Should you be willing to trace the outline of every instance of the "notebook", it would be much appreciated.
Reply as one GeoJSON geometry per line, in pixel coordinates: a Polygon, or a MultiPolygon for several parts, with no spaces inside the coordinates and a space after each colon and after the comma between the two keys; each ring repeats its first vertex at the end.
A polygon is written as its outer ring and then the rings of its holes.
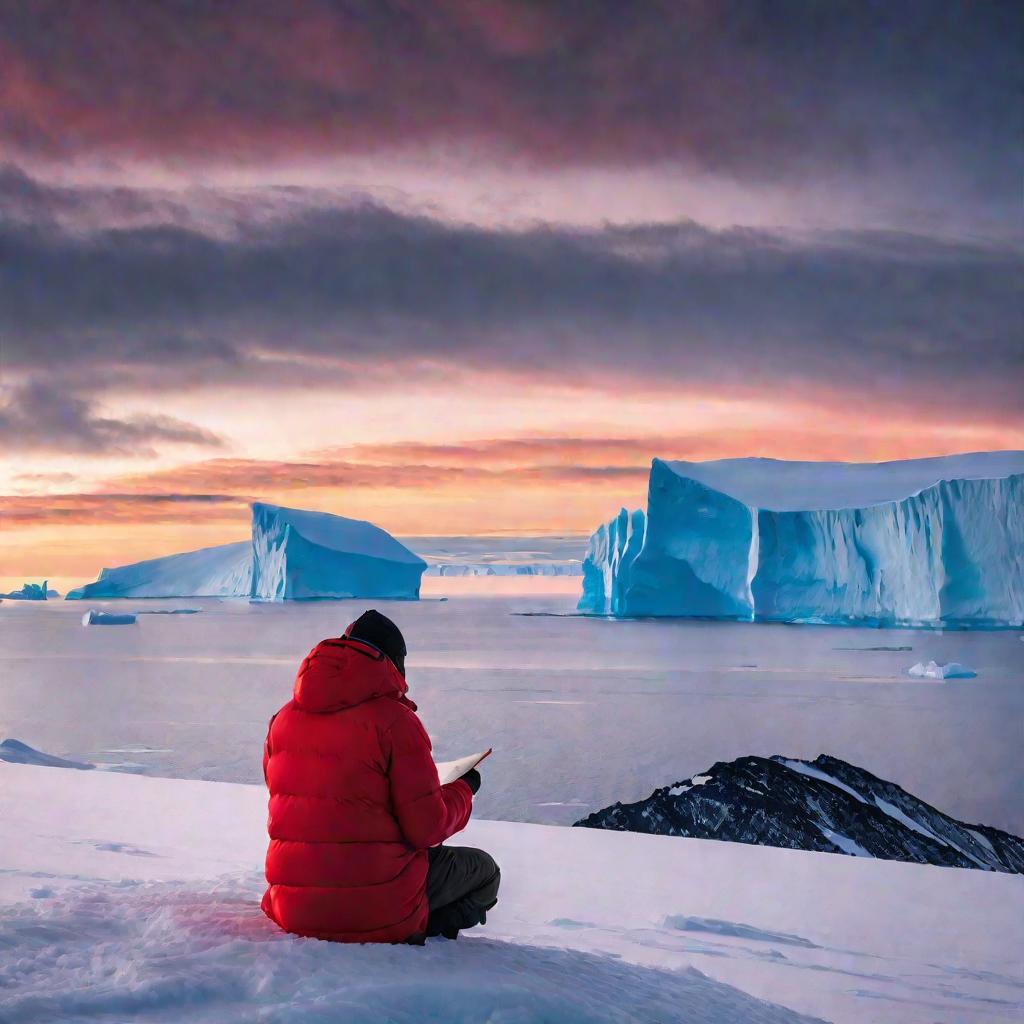
{"type": "Polygon", "coordinates": [[[476,766],[492,753],[492,749],[490,748],[485,751],[465,756],[456,760],[436,763],[440,784],[444,785],[456,781],[476,766]]]}

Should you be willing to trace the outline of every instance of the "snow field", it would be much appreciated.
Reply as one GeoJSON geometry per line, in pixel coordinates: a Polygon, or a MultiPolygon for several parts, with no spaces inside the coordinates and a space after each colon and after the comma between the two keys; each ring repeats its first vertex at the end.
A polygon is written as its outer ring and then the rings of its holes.
{"type": "Polygon", "coordinates": [[[265,792],[259,787],[0,764],[0,815],[11,837],[0,861],[0,1022],[18,1024],[39,1020],[354,1021],[552,1022],[687,1021],[723,1024],[800,1021],[800,1013],[839,1022],[1019,1021],[1024,1004],[1024,979],[1018,951],[1024,947],[1024,888],[1016,877],[693,840],[488,821],[476,821],[452,842],[487,848],[502,866],[504,889],[486,927],[453,943],[432,940],[425,948],[344,946],[286,936],[258,911],[265,840],[265,792]]]}

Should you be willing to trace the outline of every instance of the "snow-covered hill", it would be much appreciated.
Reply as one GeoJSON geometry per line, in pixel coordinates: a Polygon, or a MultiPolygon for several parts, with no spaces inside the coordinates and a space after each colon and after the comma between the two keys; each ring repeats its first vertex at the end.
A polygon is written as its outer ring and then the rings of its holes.
{"type": "Polygon", "coordinates": [[[596,812],[576,823],[583,827],[707,839],[953,867],[1024,874],[1024,840],[995,828],[961,823],[898,787],[838,758],[822,755],[813,761],[776,757],[744,757],[728,763],[719,762],[698,776],[657,789],[645,800],[625,805],[619,803],[596,812]]]}
{"type": "Polygon", "coordinates": [[[491,850],[503,868],[503,893],[485,928],[453,943],[433,939],[426,947],[354,947],[293,938],[277,931],[260,913],[266,803],[263,788],[0,764],[0,814],[5,836],[0,852],[0,1018],[7,1024],[42,1021],[297,1021],[598,1024],[796,1024],[810,1016],[843,1024],[940,1024],[1020,1021],[1024,995],[1019,949],[1024,948],[1024,887],[1009,875],[829,856],[736,844],[479,820],[453,841],[491,850]]]}
{"type": "Polygon", "coordinates": [[[699,616],[759,620],[905,625],[1007,626],[1024,622],[1024,452],[983,452],[947,457],[873,464],[790,462],[768,459],[731,459],[701,463],[652,461],[647,510],[623,511],[593,534],[583,568],[582,611],[620,616],[699,616]]]}

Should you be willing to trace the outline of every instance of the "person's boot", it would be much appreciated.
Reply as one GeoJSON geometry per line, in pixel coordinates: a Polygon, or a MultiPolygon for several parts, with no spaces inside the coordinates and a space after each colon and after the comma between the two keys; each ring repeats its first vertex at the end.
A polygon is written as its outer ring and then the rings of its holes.
{"type": "Polygon", "coordinates": [[[470,898],[464,899],[432,912],[428,925],[428,935],[439,935],[452,940],[457,939],[459,931],[485,923],[487,910],[470,898]]]}

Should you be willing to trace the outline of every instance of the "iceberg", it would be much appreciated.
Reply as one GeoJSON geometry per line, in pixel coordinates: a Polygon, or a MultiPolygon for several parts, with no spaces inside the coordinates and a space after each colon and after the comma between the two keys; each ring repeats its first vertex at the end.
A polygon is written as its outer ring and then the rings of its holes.
{"type": "Polygon", "coordinates": [[[0,599],[35,601],[44,601],[51,597],[59,596],[56,591],[48,589],[48,580],[40,584],[26,582],[19,590],[0,595],[0,599]]]}
{"type": "Polygon", "coordinates": [[[251,540],[210,547],[102,570],[97,580],[68,592],[67,600],[124,598],[243,597],[261,601],[360,598],[417,599],[426,562],[375,524],[326,513],[256,503],[252,505],[251,540]]]}
{"type": "Polygon", "coordinates": [[[112,613],[95,609],[91,609],[82,616],[82,626],[103,625],[123,625],[136,624],[138,618],[132,613],[112,613]]]}
{"type": "Polygon", "coordinates": [[[142,561],[119,567],[102,569],[97,580],[68,592],[67,600],[124,598],[219,597],[247,597],[250,591],[252,576],[252,544],[247,540],[142,561]]]}
{"type": "Polygon", "coordinates": [[[387,532],[371,523],[326,513],[293,509],[255,502],[252,507],[252,539],[253,561],[251,598],[264,601],[330,599],[363,597],[417,599],[426,563],[387,532]]]}
{"type": "Polygon", "coordinates": [[[652,461],[647,510],[623,511],[593,534],[584,563],[580,612],[624,617],[669,616],[887,626],[1008,627],[1024,624],[1024,452],[990,452],[872,464],[792,462],[756,458],[695,462],[652,461]]]}

